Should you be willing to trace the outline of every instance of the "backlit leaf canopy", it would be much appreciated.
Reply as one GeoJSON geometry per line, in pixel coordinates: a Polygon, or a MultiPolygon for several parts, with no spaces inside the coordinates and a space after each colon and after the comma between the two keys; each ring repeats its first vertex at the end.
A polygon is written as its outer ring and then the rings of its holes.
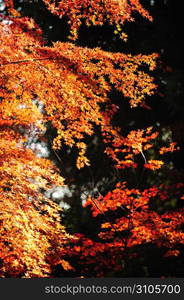
{"type": "Polygon", "coordinates": [[[84,206],[90,208],[92,217],[102,219],[97,222],[100,228],[94,240],[82,233],[69,235],[61,219],[62,211],[59,206],[46,196],[45,191],[65,184],[64,178],[60,174],[60,170],[48,159],[38,157],[34,151],[30,149],[29,140],[35,133],[38,140],[46,135],[47,129],[54,129],[56,133],[53,139],[52,146],[54,151],[65,149],[64,145],[76,149],[76,165],[78,169],[91,165],[86,153],[88,146],[86,137],[95,135],[97,129],[102,139],[105,159],[109,159],[118,175],[118,170],[142,168],[144,172],[158,172],[164,166],[164,161],[160,160],[160,155],[178,150],[177,144],[170,140],[170,145],[165,144],[159,145],[159,132],[151,126],[129,131],[126,135],[122,135],[122,128],[114,126],[113,119],[120,110],[110,97],[111,91],[117,91],[121,94],[122,108],[125,100],[131,109],[141,106],[146,108],[145,100],[155,92],[156,86],[152,73],[156,67],[157,54],[143,55],[133,55],[107,51],[97,48],[80,47],[76,42],[81,24],[89,26],[109,24],[113,26],[115,34],[119,33],[120,37],[126,40],[126,34],[121,31],[127,21],[133,21],[137,13],[152,21],[151,17],[138,0],[87,0],[55,1],[43,0],[49,11],[60,18],[65,17],[70,27],[70,42],[57,41],[49,46],[43,37],[42,31],[31,18],[23,17],[13,6],[13,1],[6,0],[6,4],[9,16],[1,16],[0,27],[0,277],[51,277],[56,267],[60,266],[61,271],[72,271],[81,276],[106,276],[113,269],[114,273],[126,268],[124,262],[138,256],[137,247],[150,244],[165,248],[165,257],[181,255],[177,245],[183,245],[183,210],[160,213],[151,208],[152,201],[165,204],[175,190],[178,199],[184,199],[180,191],[184,185],[178,182],[174,187],[162,185],[139,189],[137,186],[129,188],[127,178],[116,181],[116,186],[103,195],[94,196],[93,188],[84,206]]]}

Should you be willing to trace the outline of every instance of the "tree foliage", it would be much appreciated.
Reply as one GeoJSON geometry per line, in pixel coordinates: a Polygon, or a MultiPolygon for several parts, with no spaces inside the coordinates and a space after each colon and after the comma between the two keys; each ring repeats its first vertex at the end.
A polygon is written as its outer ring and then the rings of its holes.
{"type": "MultiPolygon", "coordinates": [[[[86,137],[95,135],[98,127],[104,147],[104,154],[118,170],[141,168],[156,172],[164,166],[163,154],[178,150],[175,142],[159,144],[159,132],[152,127],[136,129],[124,134],[121,127],[114,125],[114,119],[119,109],[112,101],[110,94],[113,90],[119,91],[133,110],[137,107],[147,108],[145,98],[152,95],[157,87],[151,74],[156,66],[157,54],[143,55],[135,55],[104,51],[99,48],[89,48],[78,46],[76,42],[81,24],[89,25],[101,25],[108,23],[115,28],[115,33],[120,33],[120,37],[126,40],[126,34],[121,32],[125,21],[133,21],[134,13],[137,12],[151,21],[151,17],[138,0],[74,1],[43,1],[52,13],[60,17],[66,17],[71,29],[71,41],[65,42],[58,41],[48,46],[42,35],[42,31],[32,19],[20,15],[14,8],[12,2],[7,1],[9,16],[1,17],[0,28],[0,137],[0,205],[1,209],[0,220],[0,250],[1,277],[44,277],[53,274],[54,267],[59,265],[65,270],[71,270],[82,276],[105,276],[113,267],[114,273],[126,267],[127,262],[137,255],[137,246],[153,243],[158,247],[165,247],[165,256],[181,254],[177,246],[183,243],[182,225],[184,221],[182,210],[159,213],[150,207],[151,200],[162,204],[169,197],[168,188],[164,186],[155,186],[142,189],[135,187],[129,188],[127,178],[116,182],[116,187],[103,195],[89,197],[85,205],[91,207],[93,217],[107,218],[100,225],[100,231],[94,240],[82,234],[69,235],[60,220],[60,207],[43,193],[54,186],[64,186],[64,180],[59,171],[51,161],[45,158],[39,158],[29,147],[29,138],[34,130],[41,141],[47,128],[55,128],[56,134],[52,142],[54,152],[66,146],[77,150],[76,167],[80,169],[90,165],[90,161],[86,153],[88,148],[86,137]],[[76,261],[80,261],[80,265],[76,265],[76,261]],[[91,264],[95,268],[91,272],[91,264]]],[[[180,182],[174,187],[179,190],[178,197],[183,197],[180,191],[183,186],[180,182]]]]}

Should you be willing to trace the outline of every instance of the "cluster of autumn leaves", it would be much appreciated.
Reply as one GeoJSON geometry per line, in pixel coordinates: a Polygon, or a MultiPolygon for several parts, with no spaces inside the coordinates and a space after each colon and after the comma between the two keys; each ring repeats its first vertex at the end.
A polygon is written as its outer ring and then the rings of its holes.
{"type": "MultiPolygon", "coordinates": [[[[64,269],[75,271],[71,261],[80,260],[80,269],[77,274],[84,276],[90,275],[89,268],[93,267],[93,276],[103,276],[112,270],[118,271],[123,267],[122,261],[136,255],[136,251],[128,254],[130,249],[137,245],[153,242],[159,247],[164,245],[167,249],[165,255],[180,255],[176,246],[184,241],[181,225],[184,221],[182,211],[159,214],[149,209],[150,200],[163,198],[166,193],[165,187],[154,187],[143,190],[129,189],[126,182],[118,182],[115,189],[96,199],[89,198],[85,205],[90,207],[94,217],[116,210],[122,210],[122,215],[111,222],[102,223],[98,243],[80,234],[70,236],[61,224],[59,206],[44,195],[43,190],[64,184],[64,180],[50,160],[38,157],[26,144],[31,128],[36,128],[38,137],[42,137],[48,125],[56,129],[57,135],[53,142],[53,147],[56,151],[64,145],[75,148],[78,153],[76,164],[79,169],[91,164],[86,155],[85,136],[95,134],[95,125],[99,128],[106,148],[105,152],[117,168],[136,168],[138,164],[136,157],[142,157],[144,167],[153,170],[161,168],[164,163],[161,159],[149,158],[149,149],[154,148],[154,142],[158,135],[151,127],[132,131],[126,136],[122,136],[121,129],[113,126],[111,121],[118,108],[113,105],[108,95],[112,88],[118,90],[129,101],[130,107],[143,106],[145,97],[153,94],[156,87],[151,76],[139,68],[144,64],[151,72],[156,66],[157,54],[132,56],[128,54],[106,52],[98,48],[90,49],[77,46],[73,43],[57,42],[48,47],[42,38],[42,32],[32,19],[18,16],[10,1],[6,1],[12,16],[1,17],[0,28],[0,183],[0,277],[46,277],[51,275],[56,265],[64,269]],[[38,102],[42,103],[44,110],[39,109],[38,102]]],[[[137,0],[111,1],[54,1],[44,0],[49,10],[56,15],[68,17],[72,36],[75,41],[81,23],[100,25],[107,21],[120,32],[125,21],[132,21],[132,13],[136,11],[149,19],[152,19],[137,0]]],[[[158,148],[158,156],[177,149],[175,143],[158,148]]]]}
{"type": "Polygon", "coordinates": [[[153,19],[146,10],[141,5],[139,0],[104,0],[100,0],[92,1],[94,0],[74,1],[56,1],[44,0],[44,2],[50,11],[54,14],[61,18],[65,16],[69,19],[70,30],[71,34],[71,39],[75,40],[78,36],[78,32],[81,25],[84,24],[88,26],[94,25],[98,25],[102,26],[106,22],[115,27],[115,31],[114,29],[115,34],[119,34],[121,38],[126,40],[127,36],[122,30],[123,25],[126,21],[130,22],[134,21],[133,14],[138,12],[140,14],[151,21],[153,19]]]}

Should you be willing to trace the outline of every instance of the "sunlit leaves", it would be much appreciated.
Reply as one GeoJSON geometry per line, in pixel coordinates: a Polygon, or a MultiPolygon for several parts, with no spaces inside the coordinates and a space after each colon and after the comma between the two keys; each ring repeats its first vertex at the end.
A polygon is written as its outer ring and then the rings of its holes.
{"type": "Polygon", "coordinates": [[[169,152],[173,152],[179,150],[179,146],[178,148],[177,145],[175,142],[171,142],[173,143],[170,143],[169,147],[161,147],[159,152],[161,153],[159,154],[164,154],[169,152]]]}
{"type": "Polygon", "coordinates": [[[63,245],[72,238],[66,234],[64,227],[60,223],[60,216],[58,206],[44,196],[40,191],[42,189],[47,189],[54,184],[63,185],[63,179],[55,172],[57,171],[50,161],[36,157],[32,151],[23,147],[20,143],[21,137],[12,130],[1,131],[0,134],[1,139],[0,144],[0,212],[0,258],[2,262],[0,273],[1,277],[11,276],[12,277],[46,277],[51,271],[53,256],[55,257],[55,261],[60,260],[63,255],[63,245]]]}
{"type": "MultiPolygon", "coordinates": [[[[151,209],[151,202],[158,201],[159,200],[164,201],[171,196],[170,191],[163,186],[161,187],[154,187],[144,190],[127,188],[126,183],[124,182],[119,182],[115,189],[103,196],[100,196],[96,199],[89,198],[85,205],[86,206],[90,206],[90,208],[94,217],[100,215],[103,220],[108,220],[101,223],[101,230],[98,235],[102,242],[93,242],[93,252],[98,254],[99,256],[101,251],[106,258],[106,261],[100,261],[104,263],[102,269],[106,271],[106,264],[107,260],[111,265],[111,261],[107,254],[111,253],[112,263],[113,266],[115,260],[117,270],[124,267],[120,264],[125,258],[131,260],[132,255],[138,255],[136,246],[154,244],[158,247],[164,247],[165,251],[164,257],[174,256],[178,256],[181,252],[175,249],[180,245],[183,245],[184,238],[184,234],[182,230],[182,226],[184,219],[183,214],[183,210],[170,212],[171,213],[159,213],[151,209]]],[[[89,269],[86,264],[90,262],[96,266],[98,276],[103,276],[100,272],[98,266],[93,259],[89,257],[88,249],[86,246],[86,240],[81,239],[82,245],[80,249],[81,253],[87,252],[87,258],[84,259],[86,266],[86,272],[90,272],[90,267],[89,269]]],[[[77,252],[74,246],[73,252],[77,256],[77,252]]],[[[177,184],[175,188],[177,191],[177,184]]]]}
{"type": "MultiPolygon", "coordinates": [[[[1,117],[12,125],[21,125],[28,126],[32,124],[42,127],[49,122],[57,131],[57,136],[53,142],[54,149],[60,149],[63,143],[71,147],[75,146],[79,142],[83,141],[85,135],[92,135],[94,132],[94,126],[97,125],[103,130],[107,125],[110,133],[111,114],[108,108],[109,103],[108,94],[111,89],[115,88],[121,92],[130,102],[130,106],[135,107],[140,104],[146,95],[151,95],[156,87],[152,78],[145,72],[139,70],[142,64],[147,65],[151,71],[155,68],[157,55],[153,54],[148,56],[144,55],[131,56],[119,53],[112,53],[103,51],[99,48],[93,49],[78,47],[70,43],[65,43],[57,42],[51,47],[43,46],[40,29],[30,20],[26,18],[15,20],[10,20],[10,25],[4,24],[0,25],[2,48],[0,55],[1,63],[1,84],[0,95],[2,99],[1,113],[1,117]],[[33,100],[35,99],[42,102],[44,107],[44,114],[41,113],[33,100]],[[100,103],[106,103],[105,109],[102,110],[100,103]]],[[[89,164],[88,160],[85,155],[85,149],[80,150],[77,165],[79,168],[89,164]]],[[[117,132],[116,127],[112,131],[117,132]]]]}
{"type": "Polygon", "coordinates": [[[164,164],[163,161],[155,160],[148,160],[148,161],[145,165],[144,163],[144,167],[148,169],[155,170],[160,169],[160,167],[164,164]]]}
{"type": "Polygon", "coordinates": [[[70,26],[71,32],[71,39],[76,39],[78,35],[78,31],[82,23],[84,23],[88,26],[95,25],[102,25],[106,22],[115,27],[115,34],[119,33],[121,38],[126,40],[127,37],[125,33],[122,33],[122,27],[126,21],[134,21],[133,14],[137,12],[151,21],[152,19],[148,12],[144,9],[139,0],[88,0],[56,1],[44,0],[45,3],[50,11],[54,14],[61,18],[65,16],[68,18],[68,22],[70,26]]]}
{"type": "MultiPolygon", "coordinates": [[[[96,48],[91,49],[77,46],[73,43],[57,42],[48,47],[44,43],[41,30],[32,19],[20,17],[13,8],[13,1],[7,0],[8,10],[14,17],[3,17],[0,26],[0,203],[0,277],[46,277],[52,275],[52,269],[59,265],[63,271],[76,271],[67,258],[80,262],[81,275],[90,274],[94,276],[109,275],[124,268],[124,261],[136,255],[135,247],[150,243],[167,249],[165,256],[177,256],[180,252],[175,248],[179,244],[183,244],[184,237],[181,226],[184,222],[182,210],[173,212],[158,212],[150,207],[152,202],[171,203],[177,199],[170,198],[170,188],[164,186],[143,188],[133,187],[124,182],[118,182],[115,188],[103,195],[89,197],[85,205],[91,208],[92,216],[102,219],[100,231],[95,240],[80,234],[75,234],[75,239],[67,234],[60,218],[61,210],[55,203],[46,197],[44,192],[54,186],[62,186],[64,182],[57,169],[49,160],[37,157],[33,151],[28,148],[28,140],[32,130],[36,130],[38,138],[42,138],[47,128],[54,128],[56,135],[51,142],[54,151],[59,150],[65,145],[76,150],[76,165],[78,169],[91,165],[87,155],[87,137],[94,135],[96,128],[104,141],[106,159],[111,159],[116,169],[139,168],[146,172],[158,171],[164,164],[159,155],[178,150],[174,142],[161,147],[157,141],[160,133],[152,127],[146,127],[131,130],[126,134],[122,134],[122,129],[113,125],[113,118],[118,112],[119,107],[110,101],[110,92],[116,90],[122,95],[122,101],[128,101],[130,108],[146,107],[145,98],[152,95],[157,87],[150,73],[155,69],[158,55],[154,53],[150,55],[135,55],[109,52],[96,48]]],[[[81,23],[92,25],[101,25],[108,23],[113,26],[116,33],[126,40],[127,36],[121,31],[125,21],[133,21],[134,13],[138,12],[148,19],[152,19],[138,0],[89,0],[55,1],[43,0],[50,11],[60,17],[66,17],[71,29],[71,38],[76,40],[81,23]]],[[[178,199],[184,199],[180,191],[182,184],[179,183],[174,187],[178,199]]]]}

